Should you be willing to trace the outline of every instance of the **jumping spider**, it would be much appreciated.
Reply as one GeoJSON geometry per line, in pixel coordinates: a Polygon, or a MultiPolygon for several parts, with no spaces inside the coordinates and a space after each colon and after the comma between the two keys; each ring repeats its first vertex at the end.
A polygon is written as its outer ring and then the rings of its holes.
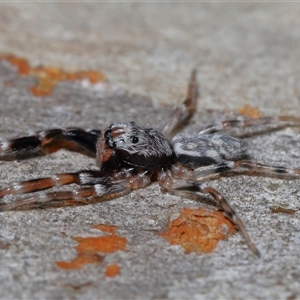
{"type": "Polygon", "coordinates": [[[214,179],[220,176],[245,174],[256,176],[260,175],[269,176],[285,176],[292,179],[299,178],[300,169],[291,169],[280,167],[263,165],[246,159],[246,153],[247,147],[244,141],[228,135],[221,135],[216,133],[230,127],[235,128],[243,128],[261,125],[266,126],[271,123],[285,126],[299,124],[299,119],[285,116],[269,117],[247,120],[232,120],[219,122],[209,126],[192,135],[176,135],[170,141],[173,132],[186,120],[192,116],[195,111],[198,94],[198,87],[196,77],[195,69],[190,78],[186,100],[175,108],[168,121],[160,131],[150,128],[146,128],[133,122],[127,123],[112,124],[104,130],[84,130],[79,128],[53,129],[38,132],[34,135],[16,138],[0,143],[0,158],[5,160],[33,156],[46,149],[50,143],[54,144],[59,148],[63,148],[62,141],[70,141],[83,148],[95,157],[99,170],[84,170],[73,173],[64,173],[45,178],[41,178],[14,184],[0,191],[0,197],[36,192],[58,186],[73,184],[84,186],[70,191],[60,191],[35,195],[13,202],[0,204],[0,211],[20,210],[38,207],[43,207],[47,204],[58,206],[85,204],[117,197],[128,193],[133,190],[146,187],[156,181],[163,190],[175,194],[192,193],[197,196],[201,194],[210,194],[224,212],[225,216],[233,222],[254,254],[259,255],[259,251],[251,241],[241,220],[220,192],[210,187],[203,187],[200,183],[206,179],[214,179]]]}

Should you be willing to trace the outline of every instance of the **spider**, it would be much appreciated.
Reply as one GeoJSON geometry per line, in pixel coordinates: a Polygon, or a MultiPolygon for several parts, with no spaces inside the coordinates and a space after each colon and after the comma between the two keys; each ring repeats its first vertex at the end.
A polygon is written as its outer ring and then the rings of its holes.
{"type": "Polygon", "coordinates": [[[113,124],[103,130],[84,130],[80,128],[52,129],[38,132],[34,135],[15,138],[0,143],[0,159],[7,160],[31,157],[47,150],[47,146],[54,144],[59,148],[66,147],[61,141],[71,141],[95,157],[99,170],[82,170],[77,172],[57,174],[51,177],[36,179],[17,183],[0,190],[0,197],[36,192],[63,185],[76,184],[82,187],[68,191],[46,192],[35,194],[29,197],[7,203],[0,203],[0,211],[21,210],[49,206],[61,206],[87,204],[102,200],[111,199],[128,193],[133,190],[148,187],[152,182],[157,182],[163,190],[173,194],[184,195],[191,193],[198,198],[202,194],[208,194],[218,203],[225,216],[232,221],[241,234],[248,246],[255,255],[259,256],[259,251],[252,242],[241,220],[222,194],[212,187],[203,186],[202,182],[207,179],[214,179],[222,176],[246,174],[253,176],[285,176],[292,179],[299,178],[300,170],[274,166],[269,166],[247,160],[247,145],[243,140],[235,137],[217,133],[230,127],[235,128],[243,128],[261,125],[266,126],[270,124],[281,125],[299,125],[300,119],[286,116],[268,117],[246,120],[231,120],[218,122],[207,127],[192,135],[186,135],[178,134],[171,138],[175,130],[192,116],[195,111],[198,97],[198,85],[196,77],[196,70],[193,70],[189,82],[187,96],[184,102],[175,107],[169,119],[160,131],[150,128],[146,128],[134,122],[113,124]]]}

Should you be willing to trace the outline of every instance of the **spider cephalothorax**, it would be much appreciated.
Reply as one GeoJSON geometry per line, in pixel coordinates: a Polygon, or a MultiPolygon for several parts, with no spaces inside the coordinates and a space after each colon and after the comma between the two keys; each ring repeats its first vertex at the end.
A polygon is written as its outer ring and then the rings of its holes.
{"type": "Polygon", "coordinates": [[[99,199],[111,199],[136,189],[146,187],[156,180],[165,191],[182,196],[188,191],[200,197],[200,194],[210,194],[220,206],[224,213],[235,225],[239,229],[247,244],[255,254],[259,255],[257,248],[253,245],[240,219],[221,193],[210,187],[202,186],[202,180],[213,179],[227,174],[235,175],[239,174],[273,176],[283,176],[288,179],[300,178],[300,170],[274,166],[267,166],[249,160],[245,160],[247,147],[245,141],[226,135],[214,134],[230,127],[243,129],[247,127],[280,123],[284,126],[289,125],[300,125],[300,119],[286,116],[270,117],[248,120],[236,120],[222,121],[206,127],[193,135],[178,135],[173,138],[171,143],[169,139],[182,122],[191,117],[195,111],[198,93],[197,89],[196,72],[193,70],[188,89],[188,95],[184,102],[177,106],[161,131],[139,125],[134,122],[113,124],[103,130],[84,130],[79,128],[53,129],[38,132],[34,135],[13,139],[0,143],[0,155],[1,159],[21,158],[31,156],[47,150],[47,145],[55,143],[57,148],[64,147],[59,141],[71,141],[89,152],[96,160],[99,170],[83,170],[73,173],[64,173],[14,184],[0,191],[0,197],[36,192],[59,186],[70,184],[75,184],[80,186],[70,191],[42,192],[23,199],[0,205],[0,211],[26,209],[38,207],[75,205],[92,203],[99,199]]]}
{"type": "Polygon", "coordinates": [[[158,131],[152,128],[146,128],[134,122],[127,123],[113,124],[104,130],[102,135],[98,141],[97,146],[97,160],[99,168],[105,170],[114,167],[118,169],[125,166],[129,166],[150,169],[157,168],[163,165],[167,165],[173,162],[175,157],[172,145],[164,135],[158,131]]]}

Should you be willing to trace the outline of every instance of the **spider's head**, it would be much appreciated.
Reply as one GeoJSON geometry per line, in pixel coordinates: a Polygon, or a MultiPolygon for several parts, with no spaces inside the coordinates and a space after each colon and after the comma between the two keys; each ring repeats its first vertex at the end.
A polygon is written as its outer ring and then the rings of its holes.
{"type": "Polygon", "coordinates": [[[99,168],[104,169],[119,168],[125,166],[141,167],[144,168],[151,169],[171,163],[175,157],[172,145],[163,134],[151,128],[146,128],[133,122],[128,123],[113,124],[104,130],[97,143],[97,161],[99,168]]]}

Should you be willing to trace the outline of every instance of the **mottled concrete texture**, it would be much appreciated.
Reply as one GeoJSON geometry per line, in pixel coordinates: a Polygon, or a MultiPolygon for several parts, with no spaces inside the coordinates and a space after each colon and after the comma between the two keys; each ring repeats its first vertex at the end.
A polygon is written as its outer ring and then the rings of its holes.
{"type": "MultiPolygon", "coordinates": [[[[0,52],[13,54],[27,58],[32,65],[58,66],[68,70],[96,69],[106,74],[110,81],[110,85],[94,87],[85,86],[81,83],[61,83],[49,97],[39,98],[32,96],[28,90],[34,79],[28,77],[20,78],[13,67],[6,63],[0,63],[0,139],[52,127],[79,126],[86,128],[102,128],[112,122],[134,120],[155,126],[162,124],[170,111],[170,106],[184,99],[188,76],[193,66],[198,69],[201,92],[197,113],[187,129],[194,132],[202,126],[221,118],[232,117],[239,108],[247,104],[257,108],[265,115],[284,114],[299,116],[300,88],[300,3],[189,3],[0,3],[0,52]]],[[[134,299],[217,299],[300,299],[300,181],[292,181],[241,176],[217,180],[210,184],[224,193],[243,220],[249,232],[263,255],[260,259],[253,257],[238,233],[220,244],[212,254],[187,254],[178,246],[172,246],[152,231],[165,228],[170,216],[177,213],[184,207],[198,207],[201,203],[161,193],[157,185],[111,201],[88,206],[1,213],[0,250],[0,299],[47,299],[134,299]],[[127,250],[107,255],[101,264],[89,264],[78,270],[61,270],[56,266],[55,261],[70,260],[76,256],[76,243],[70,236],[96,236],[102,233],[90,226],[103,223],[118,226],[118,234],[128,239],[127,250]],[[113,278],[105,276],[106,265],[119,264],[121,274],[113,278]],[[271,208],[280,207],[296,210],[295,214],[272,213],[271,208]]],[[[0,186],[23,179],[94,167],[94,159],[64,151],[59,151],[49,156],[31,160],[0,163],[0,186]]],[[[259,162],[300,167],[300,136],[298,128],[288,129],[247,139],[251,148],[250,153],[259,162]]]]}

